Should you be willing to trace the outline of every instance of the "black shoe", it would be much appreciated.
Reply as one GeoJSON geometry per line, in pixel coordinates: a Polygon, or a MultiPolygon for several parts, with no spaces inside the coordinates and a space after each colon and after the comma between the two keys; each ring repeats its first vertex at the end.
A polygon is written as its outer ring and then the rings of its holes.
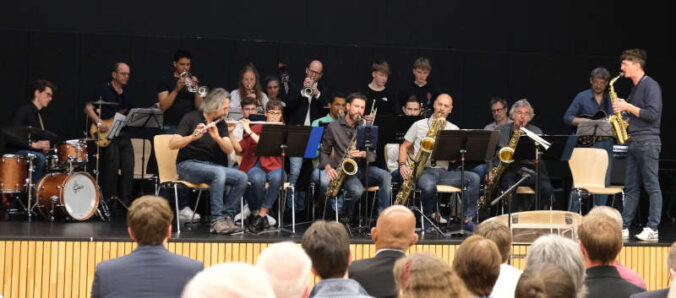
{"type": "Polygon", "coordinates": [[[269,228],[269,224],[267,218],[267,216],[264,216],[256,215],[251,222],[248,227],[249,231],[256,234],[261,232],[269,228]]]}

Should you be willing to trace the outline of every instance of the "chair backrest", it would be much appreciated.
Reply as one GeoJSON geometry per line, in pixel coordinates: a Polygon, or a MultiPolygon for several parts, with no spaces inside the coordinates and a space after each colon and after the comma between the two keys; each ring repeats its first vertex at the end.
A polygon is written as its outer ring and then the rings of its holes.
{"type": "Polygon", "coordinates": [[[597,148],[575,148],[569,161],[569,165],[573,180],[573,187],[588,186],[605,187],[605,179],[608,163],[608,155],[606,150],[597,148]]]}
{"type": "Polygon", "coordinates": [[[142,179],[147,172],[147,167],[148,163],[151,153],[152,148],[150,140],[137,138],[132,138],[131,141],[134,153],[134,168],[133,175],[134,179],[142,179]],[[145,142],[145,148],[143,147],[145,142]]]}
{"type": "Polygon", "coordinates": [[[178,176],[177,174],[176,161],[178,153],[178,150],[170,149],[169,146],[169,141],[173,135],[169,134],[165,134],[161,135],[156,135],[154,138],[154,150],[156,158],[158,169],[160,183],[177,180],[178,176]]]}

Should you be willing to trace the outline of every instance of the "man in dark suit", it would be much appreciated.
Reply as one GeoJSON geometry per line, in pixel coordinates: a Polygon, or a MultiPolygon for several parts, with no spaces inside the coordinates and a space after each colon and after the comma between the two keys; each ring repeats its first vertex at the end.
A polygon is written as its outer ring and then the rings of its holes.
{"type": "Polygon", "coordinates": [[[399,205],[389,207],[382,211],[377,221],[376,227],[372,228],[371,232],[372,238],[376,246],[376,256],[372,258],[355,261],[351,264],[348,270],[349,278],[353,279],[359,282],[370,295],[377,297],[396,297],[397,293],[392,270],[395,262],[400,258],[405,256],[405,251],[417,242],[418,236],[415,232],[415,216],[409,209],[399,205]]]}
{"type": "Polygon", "coordinates": [[[581,224],[578,229],[580,247],[585,260],[586,273],[585,284],[587,288],[587,297],[604,298],[604,297],[613,298],[629,297],[633,294],[643,292],[643,289],[623,279],[613,264],[623,245],[622,238],[622,229],[616,221],[609,216],[602,214],[592,214],[584,217],[581,224]]]}
{"type": "Polygon", "coordinates": [[[160,197],[152,196],[143,196],[133,202],[127,214],[128,231],[131,238],[137,242],[138,246],[131,254],[99,263],[96,270],[92,288],[92,297],[180,297],[184,287],[193,276],[203,269],[203,263],[169,252],[165,247],[172,231],[171,226],[173,214],[166,200],[160,197]]]}
{"type": "MultiPolygon", "coordinates": [[[[676,276],[676,241],[671,246],[667,261],[668,268],[669,272],[671,287],[674,287],[673,283],[674,284],[676,276]]],[[[670,289],[666,288],[667,289],[663,289],[641,293],[632,295],[631,298],[666,298],[670,289]]]]}

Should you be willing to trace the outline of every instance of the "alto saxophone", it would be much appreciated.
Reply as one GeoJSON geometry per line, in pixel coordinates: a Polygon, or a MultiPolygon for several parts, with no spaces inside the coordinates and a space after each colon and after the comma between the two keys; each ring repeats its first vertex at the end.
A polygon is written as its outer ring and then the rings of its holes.
{"type": "Polygon", "coordinates": [[[444,129],[446,124],[446,119],[441,116],[433,120],[433,122],[425,137],[420,142],[420,147],[414,159],[415,168],[412,168],[407,179],[402,184],[398,193],[397,194],[395,204],[405,205],[417,181],[426,165],[431,154],[439,131],[444,129]]]}
{"type": "MultiPolygon", "coordinates": [[[[351,140],[338,166],[339,167],[336,178],[330,181],[325,194],[329,198],[333,198],[337,197],[340,190],[344,181],[347,176],[351,176],[356,174],[358,170],[358,165],[356,161],[350,157],[349,152],[356,148],[357,134],[355,129],[354,135],[351,140]]],[[[361,115],[354,121],[358,123],[361,119],[361,115]]]]}
{"type": "MultiPolygon", "coordinates": [[[[613,129],[613,134],[617,140],[619,144],[623,145],[629,140],[630,136],[627,132],[627,123],[622,117],[621,112],[616,112],[608,118],[611,124],[613,129]]],[[[617,94],[614,89],[614,84],[616,80],[623,76],[623,72],[620,72],[619,75],[612,79],[609,84],[609,96],[612,103],[616,103],[618,99],[617,94]]]]}
{"type": "Polygon", "coordinates": [[[498,184],[503,173],[513,161],[513,156],[520,137],[523,133],[519,127],[512,135],[510,140],[507,146],[501,148],[498,153],[498,157],[500,162],[497,166],[492,169],[490,173],[484,189],[484,194],[479,198],[478,205],[478,209],[483,209],[496,193],[498,184]]]}

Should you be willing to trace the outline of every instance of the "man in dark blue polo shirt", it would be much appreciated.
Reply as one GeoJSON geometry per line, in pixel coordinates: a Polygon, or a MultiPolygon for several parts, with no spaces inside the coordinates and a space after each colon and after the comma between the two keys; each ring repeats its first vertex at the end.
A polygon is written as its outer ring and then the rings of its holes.
{"type": "MultiPolygon", "coordinates": [[[[120,199],[126,206],[131,202],[134,161],[134,154],[130,138],[122,131],[105,147],[101,147],[101,184],[104,197],[110,199],[114,198],[120,199]],[[121,173],[118,179],[118,169],[121,173]]],[[[99,85],[94,91],[92,100],[102,99],[104,101],[117,103],[117,105],[101,105],[101,111],[96,112],[93,104],[87,104],[84,111],[90,119],[97,125],[100,132],[105,133],[111,128],[104,120],[112,120],[116,113],[126,114],[131,106],[126,86],[130,76],[130,66],[123,62],[113,63],[111,81],[99,85]]]]}
{"type": "Polygon", "coordinates": [[[621,56],[621,68],[625,78],[631,79],[634,86],[626,100],[620,99],[612,105],[615,112],[626,112],[628,123],[628,132],[631,136],[626,162],[625,189],[626,196],[622,215],[624,224],[622,234],[625,239],[629,238],[629,227],[635,216],[639,200],[641,182],[649,196],[649,215],[647,225],[642,232],[635,236],[640,240],[649,241],[658,241],[658,233],[657,229],[661,219],[662,197],[658,178],[659,154],[661,149],[660,128],[662,109],[662,95],[660,86],[654,79],[646,75],[644,69],[647,58],[646,52],[641,49],[630,49],[624,51],[621,56]]]}
{"type": "MultiPolygon", "coordinates": [[[[565,124],[576,127],[579,123],[589,119],[581,116],[591,116],[596,115],[600,110],[609,115],[613,113],[611,101],[607,92],[605,92],[608,85],[610,74],[606,68],[602,67],[598,67],[592,70],[589,81],[591,88],[585,90],[578,93],[564,115],[563,118],[565,124]]],[[[605,181],[606,186],[610,185],[610,176],[612,168],[613,154],[613,139],[608,137],[597,137],[592,147],[606,150],[608,154],[608,164],[605,181]]],[[[577,212],[579,208],[579,200],[577,192],[573,192],[569,206],[569,210],[573,212],[577,212]]],[[[601,206],[606,205],[608,195],[594,195],[594,205],[601,206]]]]}

